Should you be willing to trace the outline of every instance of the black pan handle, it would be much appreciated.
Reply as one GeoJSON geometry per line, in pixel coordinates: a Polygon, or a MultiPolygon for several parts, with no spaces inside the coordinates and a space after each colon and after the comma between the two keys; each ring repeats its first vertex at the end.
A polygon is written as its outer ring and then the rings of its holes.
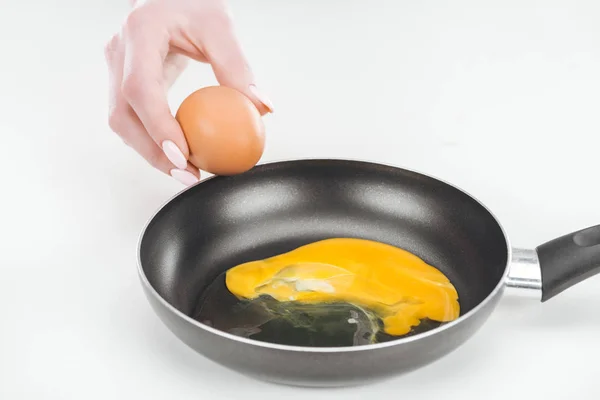
{"type": "Polygon", "coordinates": [[[572,286],[600,272],[600,224],[558,238],[545,243],[536,248],[540,265],[542,285],[542,302],[546,301],[572,286]]]}

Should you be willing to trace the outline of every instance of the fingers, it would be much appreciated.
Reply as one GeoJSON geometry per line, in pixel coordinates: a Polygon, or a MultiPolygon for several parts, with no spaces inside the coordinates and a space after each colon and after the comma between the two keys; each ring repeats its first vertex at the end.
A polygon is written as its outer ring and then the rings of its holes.
{"type": "Polygon", "coordinates": [[[201,27],[203,40],[202,46],[204,54],[211,65],[216,78],[221,85],[230,87],[240,91],[251,99],[262,115],[273,112],[272,102],[256,86],[255,79],[235,32],[232,21],[227,14],[223,13],[216,17],[212,17],[206,25],[201,27]]]}
{"type": "Polygon", "coordinates": [[[125,58],[123,48],[120,44],[119,37],[115,36],[106,47],[105,52],[107,62],[109,66],[109,124],[112,130],[119,135],[126,144],[132,148],[152,166],[162,172],[170,175],[185,185],[190,185],[198,181],[199,171],[186,161],[183,169],[175,168],[173,163],[168,159],[161,149],[150,136],[132,108],[124,97],[121,90],[123,79],[123,63],[125,58]]]}
{"type": "Polygon", "coordinates": [[[118,114],[119,118],[116,128],[122,133],[121,136],[126,143],[149,163],[153,167],[171,176],[187,186],[191,185],[197,182],[199,178],[199,171],[188,162],[184,169],[175,168],[160,148],[147,133],[144,127],[130,107],[128,112],[123,112],[118,114]]]}
{"type": "Polygon", "coordinates": [[[169,50],[169,36],[167,30],[148,23],[150,19],[146,13],[156,12],[150,8],[141,8],[132,12],[125,29],[124,58],[123,80],[121,86],[122,94],[138,116],[145,129],[157,145],[161,147],[165,155],[177,168],[185,170],[188,164],[189,150],[183,133],[180,126],[173,116],[169,107],[166,93],[168,82],[165,78],[164,66],[169,50]]]}
{"type": "Polygon", "coordinates": [[[134,125],[135,119],[128,119],[126,123],[133,123],[127,131],[131,132],[133,139],[129,145],[155,168],[171,176],[187,186],[194,184],[199,181],[199,171],[188,162],[184,169],[179,168],[175,168],[163,152],[148,135],[140,121],[134,125]]]}
{"type": "Polygon", "coordinates": [[[120,114],[121,119],[117,129],[124,133],[122,137],[126,144],[136,151],[140,155],[153,167],[167,174],[172,175],[171,172],[175,167],[168,159],[161,149],[152,139],[148,134],[144,127],[131,108],[130,111],[120,114]]]}
{"type": "Polygon", "coordinates": [[[130,107],[129,110],[117,113],[113,123],[114,128],[119,132],[125,143],[138,153],[141,156],[153,167],[171,176],[187,186],[191,185],[197,182],[199,178],[199,171],[188,162],[184,169],[175,168],[160,148],[147,133],[144,127],[130,107]]]}

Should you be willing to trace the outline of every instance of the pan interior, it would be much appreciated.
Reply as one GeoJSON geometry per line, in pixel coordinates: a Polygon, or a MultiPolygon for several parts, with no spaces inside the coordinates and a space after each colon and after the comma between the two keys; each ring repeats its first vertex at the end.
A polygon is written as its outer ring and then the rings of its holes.
{"type": "Polygon", "coordinates": [[[180,194],[163,207],[148,224],[140,243],[140,260],[142,270],[151,285],[164,300],[186,315],[193,315],[204,290],[222,272],[242,262],[270,257],[318,240],[336,237],[351,237],[375,240],[408,250],[442,271],[452,282],[458,291],[462,315],[472,309],[485,299],[501,280],[507,264],[507,242],[501,228],[493,216],[480,204],[462,191],[430,177],[397,168],[364,162],[331,160],[303,160],[260,165],[243,175],[212,178],[180,194]]]}

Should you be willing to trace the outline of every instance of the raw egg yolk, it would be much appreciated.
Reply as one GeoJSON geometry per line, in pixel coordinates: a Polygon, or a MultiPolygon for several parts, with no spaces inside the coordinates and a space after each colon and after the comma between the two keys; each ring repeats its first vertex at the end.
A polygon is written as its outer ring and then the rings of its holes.
{"type": "Polygon", "coordinates": [[[311,303],[345,302],[368,308],[382,319],[385,333],[395,336],[407,334],[425,318],[440,322],[447,322],[458,318],[460,311],[457,291],[446,276],[440,271],[413,254],[393,246],[368,240],[348,238],[335,238],[312,243],[270,258],[241,264],[226,271],[226,285],[228,290],[239,298],[254,299],[262,295],[268,295],[281,302],[289,301],[311,303]]]}

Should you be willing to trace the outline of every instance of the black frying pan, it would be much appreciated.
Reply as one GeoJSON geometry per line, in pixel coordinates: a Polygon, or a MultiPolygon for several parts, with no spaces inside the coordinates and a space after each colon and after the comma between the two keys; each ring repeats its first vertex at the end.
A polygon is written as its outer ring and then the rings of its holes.
{"type": "Polygon", "coordinates": [[[545,301],[578,282],[600,271],[600,225],[567,235],[530,250],[512,250],[500,223],[480,202],[452,185],[419,173],[374,163],[340,160],[300,160],[264,164],[238,176],[210,178],[180,193],[161,208],[144,229],[139,246],[139,271],[145,292],[154,310],[170,330],[194,350],[215,362],[256,378],[292,385],[329,386],[362,383],[404,373],[427,364],[453,351],[478,330],[496,306],[507,285],[537,291],[545,301]],[[330,237],[358,237],[391,244],[414,253],[446,274],[458,290],[462,315],[456,320],[429,331],[389,342],[355,347],[311,347],[279,345],[238,337],[204,325],[192,318],[203,291],[219,274],[239,263],[273,256],[305,244],[330,237]]]}

